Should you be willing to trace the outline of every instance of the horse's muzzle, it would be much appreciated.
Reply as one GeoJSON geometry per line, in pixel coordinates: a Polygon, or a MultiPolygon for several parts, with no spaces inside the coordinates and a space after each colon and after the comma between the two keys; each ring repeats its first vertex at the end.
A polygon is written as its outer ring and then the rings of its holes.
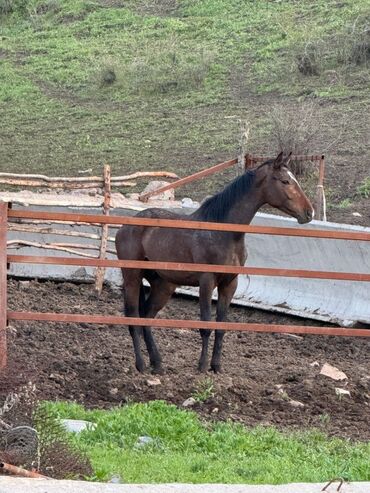
{"type": "Polygon", "coordinates": [[[307,209],[304,213],[297,217],[298,223],[301,224],[309,223],[314,217],[314,210],[312,207],[311,209],[307,209]]]}

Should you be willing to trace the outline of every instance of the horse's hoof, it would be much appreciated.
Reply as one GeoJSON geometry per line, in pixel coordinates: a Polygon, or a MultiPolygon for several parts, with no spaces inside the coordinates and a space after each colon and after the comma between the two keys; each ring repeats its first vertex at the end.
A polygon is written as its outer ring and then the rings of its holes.
{"type": "Polygon", "coordinates": [[[136,362],[136,365],[135,365],[138,372],[143,373],[145,373],[146,367],[144,362],[136,362]]]}
{"type": "Polygon", "coordinates": [[[151,370],[152,374],[161,375],[165,374],[164,373],[164,369],[160,366],[152,366],[151,370]]]}
{"type": "Polygon", "coordinates": [[[201,373],[206,373],[207,371],[207,366],[209,365],[205,364],[199,364],[198,367],[198,372],[201,373]]]}
{"type": "Polygon", "coordinates": [[[222,373],[221,365],[211,365],[211,370],[216,374],[218,374],[222,373]]]}

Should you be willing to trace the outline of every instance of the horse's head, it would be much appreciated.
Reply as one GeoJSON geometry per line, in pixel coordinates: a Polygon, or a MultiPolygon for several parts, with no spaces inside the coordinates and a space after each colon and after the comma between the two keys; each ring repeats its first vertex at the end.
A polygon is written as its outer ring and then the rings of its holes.
{"type": "Polygon", "coordinates": [[[266,203],[296,218],[299,223],[302,224],[310,222],[314,216],[314,210],[312,204],[303,191],[296,178],[287,166],[291,158],[291,154],[285,158],[281,152],[276,159],[260,167],[261,171],[266,174],[265,178],[261,184],[264,190],[264,198],[266,203]]]}

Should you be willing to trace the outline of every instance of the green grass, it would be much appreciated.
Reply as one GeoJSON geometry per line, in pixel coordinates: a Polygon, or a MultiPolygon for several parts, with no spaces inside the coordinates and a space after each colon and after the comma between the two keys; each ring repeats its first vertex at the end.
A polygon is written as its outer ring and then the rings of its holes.
{"type": "Polygon", "coordinates": [[[102,162],[109,162],[116,174],[146,168],[165,168],[177,172],[176,163],[182,162],[182,174],[235,155],[238,147],[240,119],[250,118],[252,126],[250,146],[260,151],[269,141],[269,119],[261,105],[265,100],[269,109],[272,95],[279,102],[284,95],[294,98],[313,97],[327,101],[369,96],[369,73],[366,59],[357,63],[350,56],[368,19],[370,8],[367,0],[298,2],[294,1],[182,0],[173,3],[177,8],[166,10],[160,2],[128,1],[112,6],[102,0],[0,0],[2,47],[0,54],[0,110],[2,114],[2,157],[0,171],[32,171],[54,174],[75,174],[77,169],[93,168],[93,172],[101,171],[102,162]],[[306,49],[308,43],[320,64],[318,76],[304,76],[298,70],[297,59],[306,49]],[[113,81],[106,83],[107,71],[114,74],[113,81]]]}
{"type": "Polygon", "coordinates": [[[118,474],[127,483],[165,482],[224,483],[273,483],[326,481],[334,477],[343,477],[351,481],[370,479],[370,444],[350,442],[344,439],[330,438],[316,431],[284,434],[269,426],[248,429],[234,423],[203,423],[194,412],[185,411],[161,401],[154,401],[144,404],[132,404],[106,411],[100,410],[85,410],[77,404],[57,403],[48,403],[49,412],[57,418],[87,419],[97,424],[95,431],[86,431],[74,437],[75,443],[91,457],[96,480],[104,480],[118,474]],[[145,446],[137,446],[139,436],[149,436],[153,440],[145,446]]]}
{"type": "Polygon", "coordinates": [[[370,177],[367,177],[358,188],[357,192],[358,192],[361,197],[366,198],[370,198],[370,177]]]}

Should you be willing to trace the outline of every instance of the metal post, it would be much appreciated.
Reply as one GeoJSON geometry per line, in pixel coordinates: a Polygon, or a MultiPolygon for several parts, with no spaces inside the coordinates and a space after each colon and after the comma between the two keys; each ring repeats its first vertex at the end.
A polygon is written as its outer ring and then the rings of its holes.
{"type": "Polygon", "coordinates": [[[7,325],[7,227],[8,205],[6,202],[0,202],[0,369],[6,368],[7,362],[7,339],[6,335],[7,325]]]}

